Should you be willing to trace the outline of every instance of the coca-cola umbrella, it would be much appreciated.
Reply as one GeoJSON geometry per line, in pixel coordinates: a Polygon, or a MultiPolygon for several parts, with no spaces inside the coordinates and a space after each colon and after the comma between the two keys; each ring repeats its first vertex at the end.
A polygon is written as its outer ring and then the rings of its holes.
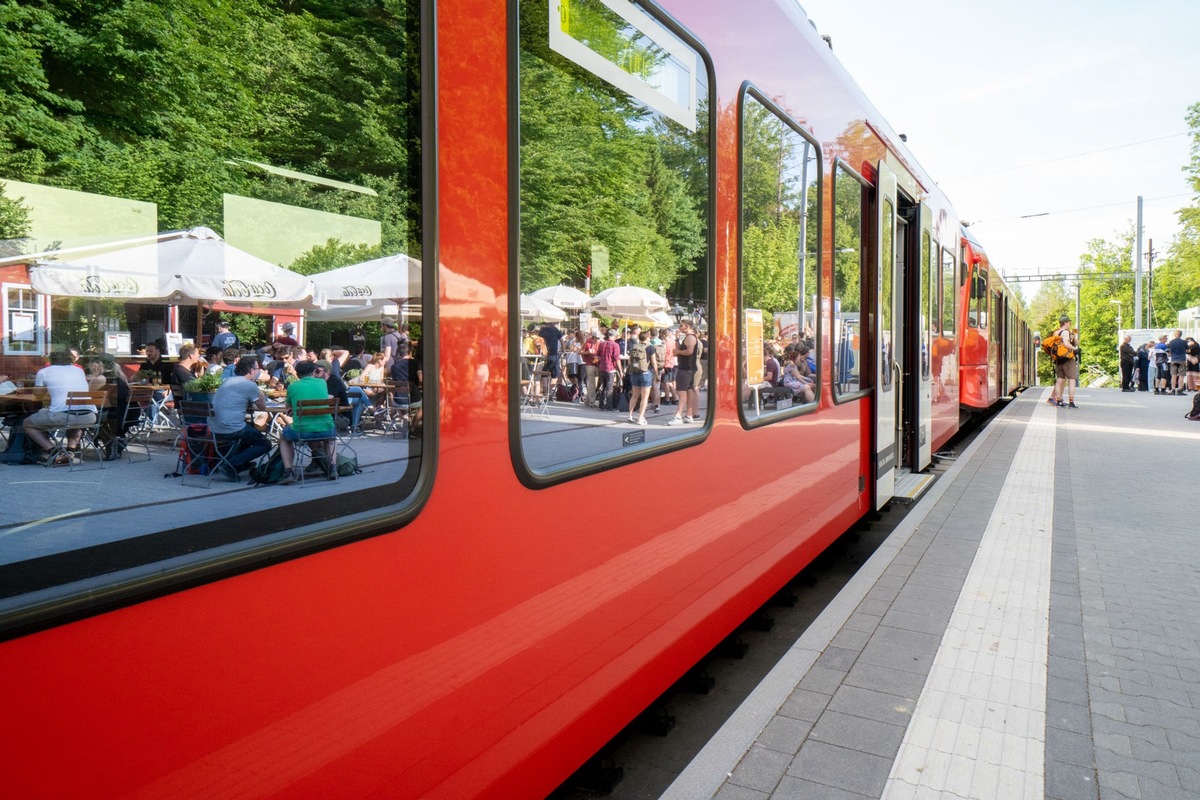
{"type": "Polygon", "coordinates": [[[625,319],[650,320],[654,312],[664,312],[671,306],[667,299],[649,289],[633,286],[618,286],[603,291],[594,296],[588,304],[590,309],[606,316],[625,319]]]}
{"type": "Polygon", "coordinates": [[[399,305],[405,300],[421,298],[422,291],[421,262],[403,254],[396,254],[358,263],[321,273],[312,276],[315,294],[325,300],[322,307],[308,314],[311,320],[377,320],[383,316],[395,316],[399,305]]]}
{"type": "Polygon", "coordinates": [[[587,308],[589,297],[586,293],[574,287],[562,285],[548,287],[531,292],[529,296],[548,302],[561,309],[568,310],[582,310],[587,308]]]}
{"type": "Polygon", "coordinates": [[[33,290],[46,295],[99,298],[170,304],[219,301],[233,306],[305,308],[320,305],[314,298],[312,282],[308,278],[261,259],[226,243],[211,229],[199,227],[184,231],[164,234],[154,243],[110,249],[93,255],[62,261],[45,261],[30,266],[29,273],[33,290]]]}

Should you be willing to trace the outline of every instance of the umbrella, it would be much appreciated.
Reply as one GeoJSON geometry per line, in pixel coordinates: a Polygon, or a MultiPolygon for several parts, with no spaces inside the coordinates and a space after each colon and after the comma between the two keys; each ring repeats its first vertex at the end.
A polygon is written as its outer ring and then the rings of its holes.
{"type": "Polygon", "coordinates": [[[588,308],[589,295],[578,289],[570,286],[559,285],[540,289],[529,294],[530,296],[548,302],[561,309],[570,310],[582,310],[588,308]]]}
{"type": "Polygon", "coordinates": [[[566,319],[566,314],[560,309],[546,301],[522,293],[520,297],[520,316],[525,319],[561,322],[566,319]]]}
{"type": "Polygon", "coordinates": [[[609,316],[650,321],[650,315],[656,312],[665,312],[670,306],[669,300],[648,289],[634,286],[620,286],[604,290],[591,299],[588,305],[593,310],[609,316]]]}
{"type": "Polygon", "coordinates": [[[209,228],[197,228],[163,235],[157,242],[121,248],[77,259],[36,264],[29,268],[31,283],[37,292],[49,295],[102,298],[175,304],[186,301],[220,301],[231,305],[301,307],[312,306],[313,288],[309,279],[229,245],[209,228]]]}
{"type": "Polygon", "coordinates": [[[331,304],[335,302],[361,305],[369,301],[393,301],[402,298],[420,297],[422,293],[421,262],[403,254],[396,254],[350,265],[311,276],[317,293],[327,298],[331,304]]]}

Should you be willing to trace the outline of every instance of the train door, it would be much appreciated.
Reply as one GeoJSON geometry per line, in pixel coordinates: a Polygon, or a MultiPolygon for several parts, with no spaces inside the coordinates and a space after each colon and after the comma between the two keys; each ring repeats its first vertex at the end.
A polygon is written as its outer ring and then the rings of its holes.
{"type": "Polygon", "coordinates": [[[882,160],[879,164],[876,192],[876,270],[875,317],[877,321],[874,359],[876,370],[874,451],[875,469],[875,508],[880,509],[894,496],[897,460],[897,425],[900,417],[897,413],[900,394],[897,385],[896,343],[903,341],[896,328],[900,318],[896,311],[900,283],[897,268],[896,224],[897,180],[893,171],[882,160]]]}
{"type": "Polygon", "coordinates": [[[905,400],[904,435],[908,445],[901,465],[918,472],[929,466],[932,459],[931,443],[932,395],[931,353],[937,289],[934,279],[937,274],[938,255],[933,238],[932,211],[928,206],[913,207],[913,220],[919,223],[919,233],[912,244],[913,266],[907,270],[905,316],[905,327],[908,332],[905,384],[908,389],[905,400]]]}

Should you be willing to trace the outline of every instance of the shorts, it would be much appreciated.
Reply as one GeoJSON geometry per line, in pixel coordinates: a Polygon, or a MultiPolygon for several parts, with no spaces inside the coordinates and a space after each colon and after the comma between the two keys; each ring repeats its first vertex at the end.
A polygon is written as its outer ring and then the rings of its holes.
{"type": "Polygon", "coordinates": [[[1170,364],[1170,373],[1172,377],[1178,376],[1182,376],[1186,370],[1186,362],[1180,361],[1172,361],[1170,364]]]}
{"type": "Polygon", "coordinates": [[[95,412],[90,412],[81,414],[64,411],[53,411],[43,408],[26,418],[25,423],[38,430],[53,430],[69,427],[87,427],[95,424],[97,420],[95,412]]]}
{"type": "Polygon", "coordinates": [[[1073,359],[1068,359],[1064,361],[1055,363],[1055,375],[1056,379],[1078,379],[1078,367],[1077,362],[1073,359]]]}
{"type": "Polygon", "coordinates": [[[631,386],[647,388],[651,386],[653,381],[653,373],[648,370],[640,372],[629,371],[631,386]]]}
{"type": "Polygon", "coordinates": [[[661,370],[660,379],[664,382],[671,382],[675,380],[676,374],[676,367],[668,367],[661,370]]]}
{"type": "Polygon", "coordinates": [[[290,442],[296,442],[336,438],[336,432],[334,428],[311,431],[297,431],[290,425],[283,429],[280,435],[284,439],[290,442]]]}
{"type": "Polygon", "coordinates": [[[676,375],[676,390],[680,392],[692,390],[695,386],[695,381],[696,371],[677,368],[676,375]]]}

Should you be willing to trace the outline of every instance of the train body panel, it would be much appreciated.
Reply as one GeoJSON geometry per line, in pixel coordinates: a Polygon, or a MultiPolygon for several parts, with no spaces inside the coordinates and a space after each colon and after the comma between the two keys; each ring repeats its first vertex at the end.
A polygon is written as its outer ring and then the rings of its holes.
{"type": "MultiPolygon", "coordinates": [[[[438,293],[426,312],[443,366],[425,368],[437,385],[438,408],[429,415],[433,485],[423,509],[404,527],[40,630],[0,644],[0,676],[11,689],[6,707],[6,783],[13,796],[172,797],[188,793],[225,796],[536,797],[555,787],[875,504],[872,494],[880,454],[872,433],[882,400],[877,392],[836,397],[831,311],[822,310],[818,399],[812,411],[749,430],[739,417],[739,307],[738,96],[746,81],[779,101],[820,144],[827,179],[838,159],[869,178],[883,161],[896,173],[901,210],[927,208],[931,247],[921,251],[919,222],[910,222],[906,260],[930,258],[929,291],[896,306],[920,338],[896,342],[914,382],[926,386],[927,397],[902,401],[898,434],[912,461],[939,449],[958,429],[960,405],[981,409],[997,401],[1001,374],[1016,388],[1021,370],[1000,372],[1001,349],[970,325],[970,278],[960,282],[958,222],[951,207],[791,4],[672,0],[661,6],[711,56],[717,102],[709,334],[712,345],[708,432],[675,449],[532,488],[513,463],[514,367],[497,356],[482,388],[473,346],[501,328],[513,353],[519,325],[502,302],[480,310],[474,286],[504,298],[519,291],[513,265],[514,203],[513,78],[512,12],[501,3],[461,0],[437,6],[436,220],[438,293]]],[[[832,213],[819,229],[821,285],[834,282],[832,213]]],[[[880,323],[864,319],[863,359],[879,366],[880,323]]],[[[302,502],[303,489],[267,487],[285,502],[302,502]]],[[[827,180],[822,204],[834,205],[827,180]]]]}

